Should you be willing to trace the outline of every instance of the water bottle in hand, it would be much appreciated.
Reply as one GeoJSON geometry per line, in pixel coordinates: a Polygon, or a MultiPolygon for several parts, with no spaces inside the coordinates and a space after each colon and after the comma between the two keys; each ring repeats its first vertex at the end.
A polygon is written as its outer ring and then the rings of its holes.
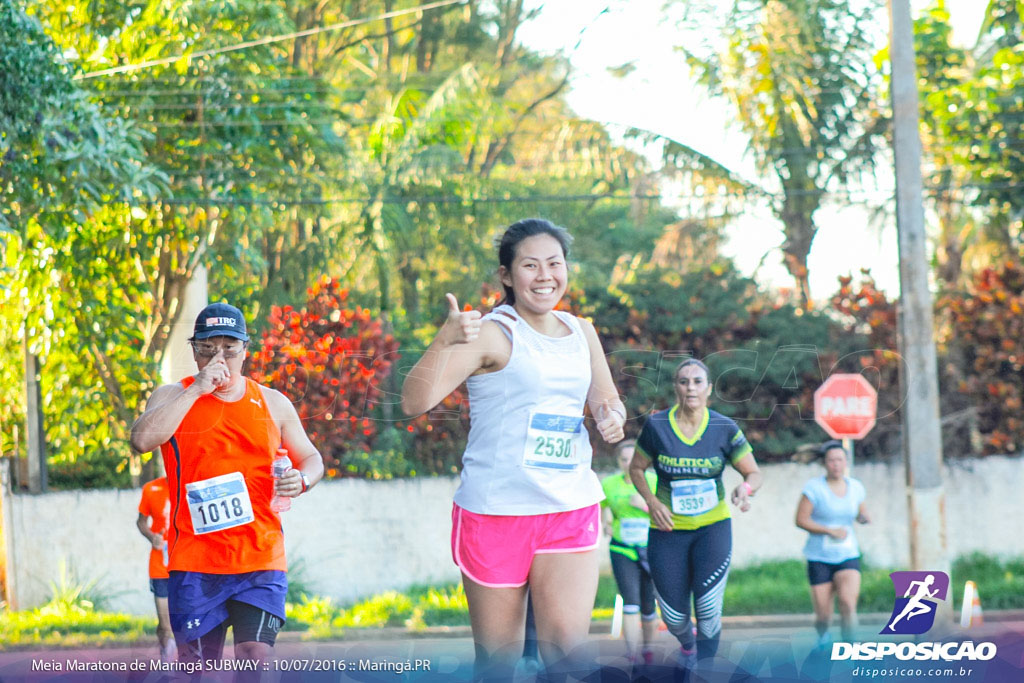
{"type": "MultiPolygon", "coordinates": [[[[292,468],[292,464],[285,449],[279,449],[272,465],[272,472],[276,485],[276,480],[282,477],[286,472],[292,468]]],[[[282,496],[275,493],[271,500],[270,506],[273,511],[280,512],[289,510],[291,506],[291,498],[286,496],[282,496]]]]}

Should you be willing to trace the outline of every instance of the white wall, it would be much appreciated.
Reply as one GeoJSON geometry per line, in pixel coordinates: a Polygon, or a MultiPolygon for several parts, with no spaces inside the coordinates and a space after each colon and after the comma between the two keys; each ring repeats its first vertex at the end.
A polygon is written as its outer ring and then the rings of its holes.
{"type": "MultiPolygon", "coordinates": [[[[460,575],[451,560],[449,546],[451,500],[457,478],[428,478],[383,482],[352,480],[323,482],[284,514],[287,553],[291,563],[302,562],[299,577],[314,591],[343,602],[389,589],[401,589],[416,583],[456,582],[460,575]]],[[[5,496],[5,531],[17,608],[25,608],[44,603],[64,558],[82,579],[98,579],[105,592],[113,596],[112,608],[135,613],[149,613],[153,607],[146,580],[147,544],[135,527],[139,491],[105,490],[5,496]]],[[[1018,532],[1024,515],[1024,458],[995,456],[977,460],[955,461],[946,468],[946,505],[950,555],[954,557],[977,550],[999,556],[1024,555],[1024,536],[1018,532]]],[[[746,514],[734,512],[734,564],[741,567],[765,559],[799,558],[805,535],[792,524],[803,482],[823,472],[819,465],[780,464],[763,467],[766,484],[754,499],[754,508],[746,514]]],[[[858,464],[854,475],[864,483],[874,524],[857,528],[862,547],[871,565],[905,568],[909,565],[905,477],[902,465],[858,464]]],[[[725,482],[730,489],[739,481],[737,473],[728,471],[725,482]]]]}

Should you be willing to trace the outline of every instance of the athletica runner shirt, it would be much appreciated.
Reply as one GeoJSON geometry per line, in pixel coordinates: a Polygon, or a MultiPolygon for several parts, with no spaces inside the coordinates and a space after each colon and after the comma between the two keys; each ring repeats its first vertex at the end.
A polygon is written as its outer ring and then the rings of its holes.
{"type": "Polygon", "coordinates": [[[463,461],[460,485],[454,496],[455,503],[471,513],[497,515],[532,515],[580,509],[599,502],[603,496],[597,476],[591,469],[592,450],[582,415],[591,381],[591,361],[588,343],[575,315],[557,311],[553,312],[572,332],[564,337],[548,337],[534,330],[511,306],[501,305],[483,319],[495,321],[513,342],[509,362],[501,371],[469,377],[466,382],[469,394],[471,426],[463,461]]]}
{"type": "Polygon", "coordinates": [[[804,547],[804,555],[809,560],[833,564],[838,564],[846,560],[861,556],[854,529],[854,523],[866,494],[864,487],[858,480],[846,476],[846,494],[842,497],[837,496],[828,484],[826,477],[822,476],[807,481],[801,493],[813,504],[811,520],[824,526],[831,527],[841,526],[847,529],[847,536],[840,541],[827,534],[810,534],[804,547]]]}
{"type": "Polygon", "coordinates": [[[679,429],[675,419],[678,404],[670,409],[653,413],[645,424],[637,441],[637,446],[652,461],[658,482],[656,498],[670,508],[673,514],[673,528],[677,530],[689,530],[701,528],[731,517],[721,477],[726,463],[734,465],[741,459],[753,451],[737,424],[730,418],[705,408],[702,422],[693,438],[689,440],[679,429]]]}
{"type": "MultiPolygon", "coordinates": [[[[170,504],[167,480],[165,476],[150,481],[143,485],[138,512],[142,515],[150,518],[149,528],[152,533],[161,535],[167,542],[168,520],[170,513],[170,504]]],[[[164,563],[164,555],[163,551],[152,548],[149,557],[148,569],[149,579],[168,579],[168,570],[164,563]]]]}
{"type": "MultiPolygon", "coordinates": [[[[600,506],[611,509],[613,517],[612,532],[612,540],[623,545],[635,547],[645,547],[647,543],[647,533],[650,527],[650,518],[648,513],[630,504],[631,497],[637,494],[637,490],[629,479],[621,473],[617,473],[600,480],[605,497],[600,506]]],[[[648,471],[644,473],[649,487],[652,491],[656,491],[657,477],[653,472],[648,471]]],[[[616,551],[615,545],[610,550],[616,551]]]]}
{"type": "MultiPolygon", "coordinates": [[[[170,547],[170,570],[223,574],[234,574],[264,570],[286,570],[283,534],[279,517],[269,508],[273,493],[272,460],[281,443],[280,432],[272,418],[259,385],[246,377],[244,394],[239,401],[225,402],[211,395],[201,396],[186,415],[170,440],[161,446],[171,496],[170,547]]],[[[187,389],[195,380],[190,377],[181,382],[187,389]]]]}

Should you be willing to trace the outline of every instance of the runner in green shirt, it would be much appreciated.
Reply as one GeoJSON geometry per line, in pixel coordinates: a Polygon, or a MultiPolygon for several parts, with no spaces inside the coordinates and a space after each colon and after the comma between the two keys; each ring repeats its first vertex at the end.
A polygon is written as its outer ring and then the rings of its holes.
{"type": "MultiPolygon", "coordinates": [[[[605,497],[602,503],[605,533],[611,536],[609,544],[612,568],[623,602],[623,630],[630,659],[635,665],[651,663],[653,656],[650,646],[656,635],[658,617],[655,606],[655,593],[647,559],[647,539],[650,522],[647,506],[629,478],[628,471],[635,448],[635,440],[624,440],[615,446],[616,459],[621,471],[605,478],[601,482],[605,497]],[[642,631],[642,651],[640,645],[642,631]]],[[[656,474],[647,471],[646,476],[650,490],[656,489],[656,474]]]]}

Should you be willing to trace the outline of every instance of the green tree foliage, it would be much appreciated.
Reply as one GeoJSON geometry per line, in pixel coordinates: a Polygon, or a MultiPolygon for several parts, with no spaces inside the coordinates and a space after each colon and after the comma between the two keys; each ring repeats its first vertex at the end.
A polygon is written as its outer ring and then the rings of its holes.
{"type": "MultiPolygon", "coordinates": [[[[88,90],[74,89],[95,111],[129,131],[141,130],[135,139],[149,166],[159,169],[160,185],[131,180],[131,210],[103,214],[95,231],[76,231],[54,252],[75,264],[75,277],[50,277],[68,296],[68,310],[51,314],[50,333],[64,341],[46,352],[43,383],[51,464],[80,470],[83,463],[94,460],[97,472],[115,466],[138,479],[139,461],[127,448],[126,431],[141,409],[144,398],[159,382],[157,370],[186,285],[201,263],[225,263],[210,274],[214,285],[252,311],[261,305],[255,291],[278,300],[291,288],[305,291],[313,261],[304,249],[289,249],[285,234],[302,243],[302,228],[309,227],[308,211],[295,210],[295,220],[277,229],[271,211],[237,202],[281,187],[306,190],[316,153],[338,138],[319,134],[330,127],[308,122],[307,98],[296,98],[279,76],[286,59],[266,49],[129,75],[79,80],[88,90]],[[264,63],[253,65],[253,54],[264,63]]],[[[78,65],[85,71],[261,36],[290,26],[275,7],[202,4],[167,7],[166,3],[69,5],[45,2],[32,8],[69,55],[79,55],[78,65]]],[[[113,158],[122,165],[139,156],[119,149],[113,158]]],[[[34,264],[33,278],[47,273],[34,264]]],[[[89,173],[92,182],[103,175],[89,173]]]]}
{"type": "Polygon", "coordinates": [[[869,270],[862,270],[857,281],[851,276],[840,276],[838,290],[831,298],[831,308],[844,328],[865,338],[864,348],[842,358],[842,371],[862,373],[877,389],[877,425],[865,438],[856,444],[857,453],[881,453],[894,455],[900,452],[900,438],[902,427],[901,408],[908,398],[900,383],[900,373],[903,369],[898,347],[897,304],[878,288],[869,270]]]}
{"type": "Polygon", "coordinates": [[[806,312],[788,303],[769,300],[750,279],[740,276],[730,262],[720,261],[709,267],[680,272],[646,265],[627,275],[620,284],[605,291],[587,291],[584,313],[591,314],[607,349],[614,377],[631,417],[635,415],[634,433],[651,411],[667,408],[675,402],[672,378],[675,367],[686,357],[701,358],[709,367],[714,388],[710,406],[737,420],[763,460],[787,459],[802,445],[823,440],[824,434],[813,420],[813,392],[831,372],[863,370],[860,360],[869,346],[863,334],[841,326],[822,313],[806,312]]]}
{"type": "MultiPolygon", "coordinates": [[[[465,401],[458,391],[429,416],[399,421],[393,410],[402,365],[413,362],[444,317],[444,292],[487,309],[495,290],[481,287],[496,271],[493,240],[514,219],[542,214],[575,233],[570,309],[595,318],[634,415],[668,404],[671,351],[707,358],[715,375],[717,408],[737,418],[767,457],[784,457],[799,443],[821,439],[810,415],[810,393],[832,368],[873,372],[877,349],[891,348],[869,321],[892,302],[868,303],[864,288],[841,294],[832,318],[772,300],[718,257],[721,229],[762,192],[692,148],[638,130],[626,135],[659,146],[661,165],[618,143],[603,125],[576,117],[564,99],[570,69],[564,58],[535,54],[516,37],[530,14],[521,0],[475,0],[375,21],[379,13],[412,8],[415,0],[345,0],[334,2],[132,0],[126,3],[29,2],[31,20],[0,0],[11,21],[2,25],[0,178],[19,198],[0,207],[2,254],[0,408],[4,440],[20,418],[20,321],[42,359],[48,440],[63,481],[127,484],[125,432],[153,387],[185,286],[201,266],[208,267],[212,298],[236,302],[253,323],[260,377],[278,384],[300,407],[336,475],[383,476],[453,471],[466,434],[465,401]],[[664,181],[694,189],[693,204],[673,210],[657,200],[664,181]],[[77,75],[162,59],[167,63],[71,81],[77,75]],[[222,47],[308,30],[309,34],[225,52],[222,47]],[[364,395],[359,414],[340,398],[342,382],[364,395]],[[357,348],[385,364],[366,368],[353,358],[357,348]]],[[[722,14],[704,3],[719,44],[686,43],[691,62],[709,89],[732,100],[762,173],[779,189],[772,207],[785,225],[787,266],[804,285],[816,209],[870,165],[878,122],[870,5],[836,0],[735,0],[722,14]]],[[[1002,156],[973,154],[938,115],[927,124],[965,185],[1016,163],[1009,141],[1002,156]]],[[[985,79],[1015,70],[1016,53],[1011,3],[992,2],[985,79]]],[[[976,95],[978,123],[998,143],[1013,124],[1013,102],[976,95]]],[[[1013,239],[1016,205],[992,183],[970,199],[1013,239]]],[[[941,72],[947,105],[967,83],[982,83],[967,57],[950,60],[941,72]]],[[[940,30],[931,62],[950,57],[940,30]]]]}
{"type": "MultiPolygon", "coordinates": [[[[267,45],[86,79],[85,83],[109,111],[152,133],[146,145],[147,158],[170,177],[169,189],[147,208],[147,217],[164,238],[157,246],[158,267],[150,283],[155,297],[147,350],[159,360],[183,291],[199,264],[216,264],[209,275],[214,289],[233,300],[255,298],[254,312],[265,310],[269,302],[297,303],[312,280],[307,273],[319,260],[325,212],[314,203],[325,196],[324,177],[333,173],[323,158],[342,147],[332,129],[337,107],[319,78],[294,71],[285,48],[267,45]],[[276,210],[282,196],[312,202],[276,210]]],[[[294,28],[281,3],[169,3],[152,1],[68,13],[58,3],[39,6],[53,32],[66,37],[67,47],[82,55],[82,68],[91,73],[113,65],[192,54],[290,31],[294,28]]]]}
{"type": "Polygon", "coordinates": [[[940,0],[921,16],[914,25],[923,104],[922,131],[939,225],[936,261],[938,276],[953,289],[965,286],[976,273],[1005,258],[1020,258],[1024,251],[1024,211],[1019,180],[1024,170],[1021,142],[1024,137],[1024,95],[1019,84],[1024,80],[1024,25],[1020,3],[1013,0],[990,0],[977,44],[968,50],[952,45],[948,11],[940,0]]]}
{"type": "MultiPolygon", "coordinates": [[[[271,305],[301,305],[307,288],[323,273],[337,274],[350,289],[353,304],[368,305],[414,347],[431,335],[434,307],[450,289],[465,300],[494,269],[490,240],[503,226],[525,214],[560,212],[559,220],[593,237],[593,276],[617,261],[624,235],[643,224],[641,252],[649,250],[666,212],[617,201],[564,202],[565,197],[630,192],[643,176],[644,159],[615,146],[600,126],[574,120],[561,98],[567,74],[565,62],[525,51],[515,37],[527,15],[521,2],[472,3],[380,21],[349,21],[345,28],[221,53],[222,47],[412,6],[414,2],[275,3],[187,3],[140,0],[127,3],[32,2],[26,25],[6,23],[16,35],[37,36],[49,51],[37,64],[64,74],[62,84],[113,133],[94,136],[106,142],[115,164],[138,164],[140,148],[148,165],[122,186],[105,187],[104,155],[67,156],[74,163],[98,159],[98,167],[61,170],[83,179],[87,193],[105,204],[92,229],[72,231],[58,244],[27,240],[4,252],[4,261],[31,283],[27,289],[9,285],[3,296],[42,302],[44,288],[68,295],[34,310],[47,317],[46,335],[61,342],[42,348],[48,437],[55,463],[127,463],[131,457],[122,438],[152,387],[186,286],[200,265],[208,266],[213,297],[231,299],[261,326],[271,305]],[[164,63],[115,73],[92,73],[163,58],[164,63]],[[52,267],[55,258],[71,261],[74,271],[52,267]],[[69,80],[74,69],[86,72],[76,88],[69,80]],[[132,149],[112,146],[121,139],[135,144],[132,149]]],[[[4,363],[4,425],[19,420],[19,378],[4,363]]],[[[50,85],[4,88],[19,107],[43,106],[50,85]]],[[[5,136],[5,179],[26,179],[11,159],[5,136]]],[[[53,184],[60,191],[77,192],[75,183],[53,184]]],[[[49,225],[58,232],[71,222],[54,221],[49,225]]],[[[47,149],[41,136],[32,149],[47,149]]]]}
{"type": "Polygon", "coordinates": [[[4,252],[0,283],[0,312],[5,371],[0,400],[6,440],[9,426],[23,422],[23,410],[19,398],[24,375],[9,369],[21,367],[20,346],[45,359],[42,385],[47,439],[67,456],[101,448],[124,454],[124,420],[133,417],[137,396],[120,388],[144,385],[153,369],[130,348],[137,332],[129,322],[136,318],[139,290],[123,279],[123,266],[132,267],[131,256],[138,240],[130,205],[156,193],[163,179],[144,160],[140,148],[142,137],[128,122],[108,116],[72,82],[73,71],[37,21],[25,15],[14,2],[0,2],[0,80],[0,184],[7,199],[0,208],[4,252]]]}
{"type": "Polygon", "coordinates": [[[1024,266],[1015,259],[980,271],[963,290],[948,293],[939,299],[938,308],[943,324],[941,341],[948,344],[955,340],[955,347],[963,353],[963,359],[953,367],[957,390],[970,399],[978,414],[978,426],[984,452],[1001,454],[1019,452],[1024,446],[1024,421],[1021,417],[1024,387],[1024,266]]]}
{"type": "Polygon", "coordinates": [[[880,10],[877,2],[853,0],[734,0],[725,6],[693,0],[681,0],[690,14],[689,39],[684,46],[689,64],[708,93],[725,97],[735,110],[739,126],[749,137],[748,147],[761,174],[780,191],[768,188],[772,209],[781,222],[786,239],[782,247],[785,266],[796,281],[800,305],[805,308],[811,303],[806,260],[818,229],[814,216],[831,192],[840,196],[852,180],[871,168],[882,121],[878,105],[879,72],[874,65],[876,36],[880,31],[876,18],[880,10]]]}

